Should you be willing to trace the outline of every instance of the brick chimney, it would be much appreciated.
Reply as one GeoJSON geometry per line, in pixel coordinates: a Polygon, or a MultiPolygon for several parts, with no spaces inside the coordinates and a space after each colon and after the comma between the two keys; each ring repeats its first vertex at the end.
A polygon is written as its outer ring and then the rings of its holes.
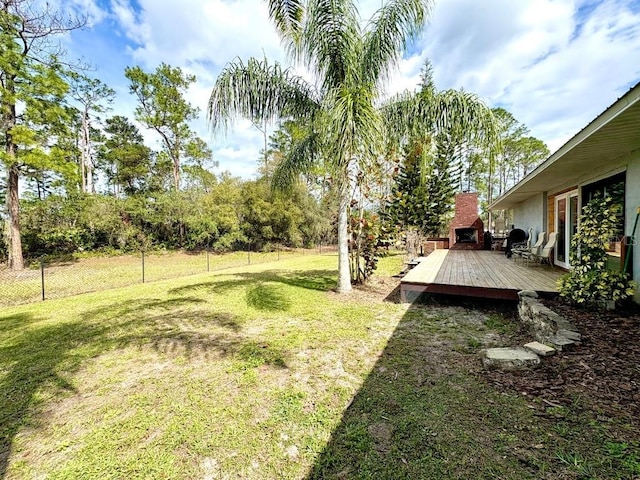
{"type": "Polygon", "coordinates": [[[478,193],[460,193],[455,196],[455,215],[449,227],[449,244],[451,249],[480,249],[483,247],[484,225],[478,214],[478,193]]]}

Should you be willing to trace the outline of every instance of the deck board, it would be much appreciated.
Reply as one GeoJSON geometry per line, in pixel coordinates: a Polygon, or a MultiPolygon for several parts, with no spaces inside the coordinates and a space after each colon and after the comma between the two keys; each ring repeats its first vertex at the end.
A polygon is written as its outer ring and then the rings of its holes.
{"type": "Polygon", "coordinates": [[[401,293],[404,300],[408,292],[421,292],[448,293],[456,295],[483,296],[491,298],[516,298],[519,290],[534,290],[540,292],[557,292],[556,282],[563,272],[549,267],[517,264],[500,253],[491,251],[441,250],[435,250],[406,275],[401,281],[401,293]]]}

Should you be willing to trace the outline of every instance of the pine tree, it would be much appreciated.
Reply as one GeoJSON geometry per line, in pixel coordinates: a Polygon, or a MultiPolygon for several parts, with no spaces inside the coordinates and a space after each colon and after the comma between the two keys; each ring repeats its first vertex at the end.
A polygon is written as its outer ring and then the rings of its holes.
{"type": "Polygon", "coordinates": [[[21,238],[19,188],[21,176],[30,169],[36,172],[58,169],[65,159],[58,156],[51,144],[61,132],[66,116],[63,101],[68,87],[62,78],[62,68],[56,56],[58,50],[52,38],[84,25],[84,20],[65,17],[46,4],[29,0],[5,0],[0,5],[0,143],[2,150],[0,158],[6,172],[7,238],[8,266],[14,270],[24,269],[21,238]]]}
{"type": "Polygon", "coordinates": [[[405,149],[405,158],[400,166],[396,177],[391,200],[387,210],[386,216],[389,221],[405,231],[414,231],[420,236],[434,236],[440,234],[447,222],[447,218],[452,210],[452,202],[456,182],[456,178],[452,170],[452,161],[453,149],[445,136],[438,136],[435,140],[429,139],[416,140],[405,149]]]}

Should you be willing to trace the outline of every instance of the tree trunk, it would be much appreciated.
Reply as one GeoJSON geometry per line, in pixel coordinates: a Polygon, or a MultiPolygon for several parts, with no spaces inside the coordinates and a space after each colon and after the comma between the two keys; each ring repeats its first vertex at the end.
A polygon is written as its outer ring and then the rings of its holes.
{"type": "MultiPolygon", "coordinates": [[[[18,165],[14,163],[8,168],[7,189],[7,195],[6,200],[8,215],[8,265],[11,270],[22,270],[24,267],[20,231],[20,221],[19,216],[20,212],[19,205],[19,191],[18,187],[19,181],[19,174],[18,165]]],[[[11,157],[15,158],[15,146],[10,141],[6,149],[11,157]]]]}
{"type": "Polygon", "coordinates": [[[348,209],[349,201],[348,188],[342,184],[339,189],[338,233],[338,278],[337,293],[348,293],[352,290],[350,272],[348,244],[348,209]]]}
{"type": "Polygon", "coordinates": [[[488,188],[488,202],[489,206],[493,201],[494,187],[494,174],[493,170],[494,164],[494,158],[492,152],[489,155],[489,165],[488,188]]]}
{"type": "MultiPolygon", "coordinates": [[[[8,218],[6,234],[7,235],[8,265],[11,270],[22,270],[24,267],[20,231],[20,221],[19,216],[20,212],[19,199],[19,166],[17,162],[17,146],[13,141],[11,130],[16,124],[17,115],[15,101],[6,103],[3,98],[2,111],[2,119],[3,130],[5,134],[5,151],[7,156],[6,160],[8,164],[7,170],[6,201],[8,218]]],[[[15,94],[15,77],[9,75],[6,79],[6,90],[15,94]]]]}
{"type": "Polygon", "coordinates": [[[94,193],[92,160],[91,159],[90,130],[88,113],[85,109],[83,113],[82,124],[82,134],[81,157],[83,176],[82,187],[83,185],[83,192],[91,194],[94,193]]]}
{"type": "Polygon", "coordinates": [[[86,193],[86,175],[85,164],[83,156],[83,153],[81,153],[80,161],[81,177],[81,189],[82,193],[86,193]]]}
{"type": "Polygon", "coordinates": [[[174,188],[177,193],[180,188],[180,147],[179,143],[173,144],[170,140],[168,136],[161,129],[157,128],[155,130],[160,134],[163,140],[164,144],[171,159],[173,164],[173,176],[174,188]]]}
{"type": "Polygon", "coordinates": [[[174,187],[176,192],[178,192],[180,188],[180,162],[179,157],[174,157],[173,166],[173,173],[174,187]]]}

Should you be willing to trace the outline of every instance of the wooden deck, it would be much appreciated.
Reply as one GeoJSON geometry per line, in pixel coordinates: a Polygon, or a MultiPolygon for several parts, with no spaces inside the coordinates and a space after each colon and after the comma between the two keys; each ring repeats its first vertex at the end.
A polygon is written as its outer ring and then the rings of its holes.
{"type": "Polygon", "coordinates": [[[503,253],[491,251],[435,250],[401,279],[401,297],[403,302],[411,301],[423,292],[502,299],[517,299],[517,292],[523,290],[533,290],[539,292],[557,292],[556,281],[563,274],[562,270],[545,266],[516,264],[513,259],[506,258],[503,253]]]}

